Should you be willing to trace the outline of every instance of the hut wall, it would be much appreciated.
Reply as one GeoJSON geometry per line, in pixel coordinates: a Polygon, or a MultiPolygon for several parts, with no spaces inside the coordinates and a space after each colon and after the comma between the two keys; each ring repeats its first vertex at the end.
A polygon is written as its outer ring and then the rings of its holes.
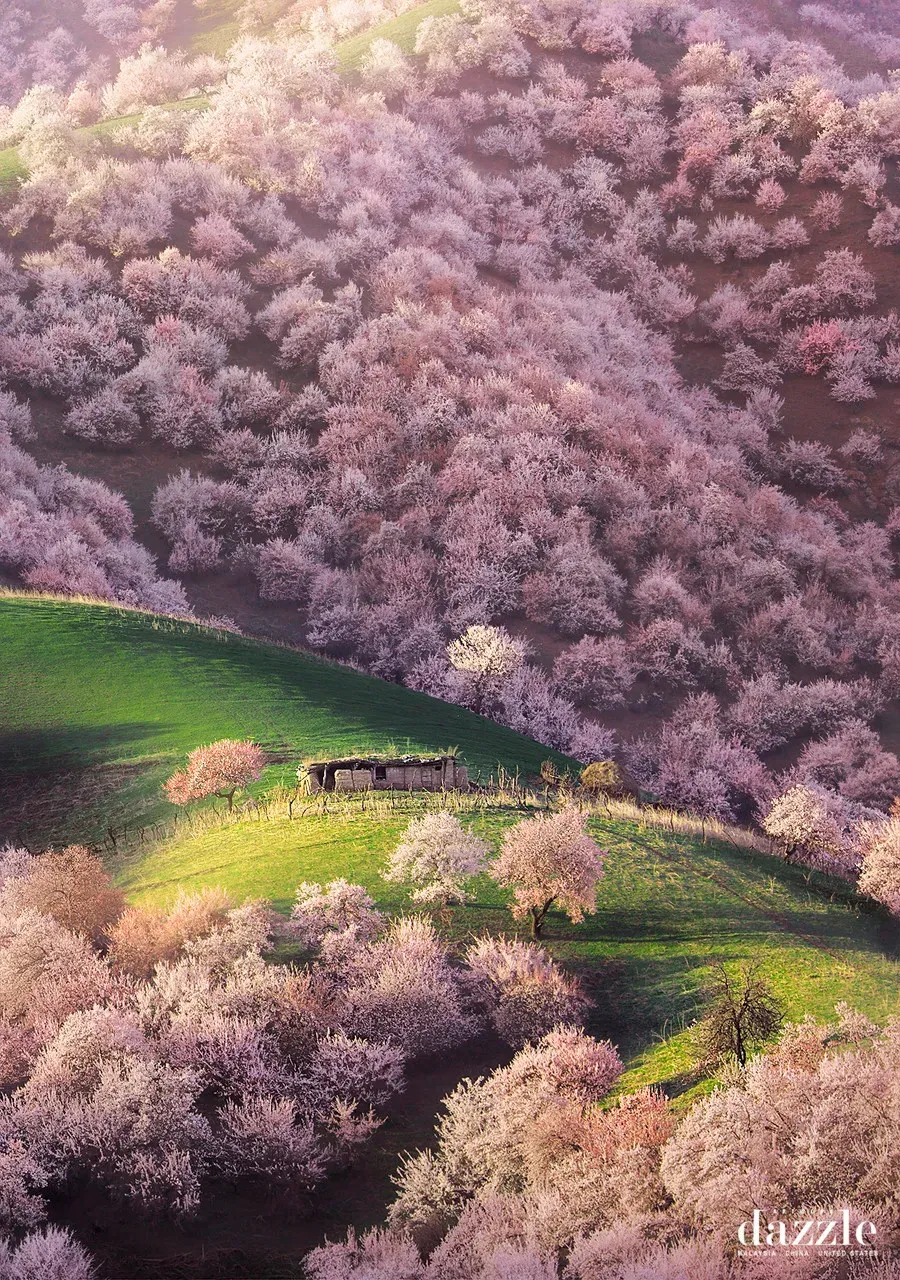
{"type": "Polygon", "coordinates": [[[315,793],[327,786],[338,791],[357,791],[371,789],[385,790],[392,789],[437,791],[443,789],[467,790],[469,785],[467,770],[453,759],[449,758],[429,763],[400,762],[380,764],[376,762],[363,766],[336,768],[330,763],[307,771],[302,781],[308,793],[315,793]]]}

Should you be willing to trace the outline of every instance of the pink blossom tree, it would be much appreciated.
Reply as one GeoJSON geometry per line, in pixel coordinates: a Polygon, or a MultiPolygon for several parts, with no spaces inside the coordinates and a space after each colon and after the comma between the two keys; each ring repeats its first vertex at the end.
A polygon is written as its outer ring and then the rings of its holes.
{"type": "Polygon", "coordinates": [[[776,212],[783,204],[786,198],[786,194],[782,185],[776,180],[772,178],[767,178],[759,185],[755,197],[755,204],[766,212],[776,212]]]}
{"type": "Polygon", "coordinates": [[[186,768],[173,774],[166,783],[165,790],[170,802],[183,805],[193,800],[214,796],[227,799],[230,812],[237,791],[244,789],[252,782],[258,780],[265,764],[265,753],[255,743],[224,739],[205,747],[199,747],[190,753],[186,768]]]}
{"type": "Polygon", "coordinates": [[[490,873],[501,887],[512,888],[514,895],[511,911],[515,920],[529,919],[532,938],[540,939],[549,909],[556,904],[576,923],[596,910],[596,897],[606,854],[587,833],[584,817],[572,807],[550,816],[539,815],[516,824],[505,833],[500,854],[491,866],[490,873]]]}
{"type": "Polygon", "coordinates": [[[543,949],[533,944],[487,936],[478,939],[467,948],[465,955],[473,993],[499,1036],[518,1050],[528,1042],[537,1040],[560,1024],[578,1024],[587,1007],[587,998],[579,982],[560,968],[543,949]]]}
{"type": "Polygon", "coordinates": [[[363,943],[373,940],[383,928],[385,921],[383,914],[375,907],[375,902],[362,886],[350,884],[345,879],[336,879],[324,887],[317,883],[305,882],[298,887],[290,917],[297,935],[304,946],[312,948],[320,945],[327,934],[331,933],[363,943]]]}
{"type": "Polygon", "coordinates": [[[219,265],[228,266],[249,255],[253,249],[253,244],[233,224],[224,214],[214,213],[198,219],[193,226],[191,233],[191,243],[194,251],[211,259],[219,265]]]}
{"type": "MultiPolygon", "coordinates": [[[[438,938],[431,922],[424,917],[401,918],[394,920],[384,934],[362,948],[350,946],[351,961],[342,984],[341,1024],[349,1034],[370,1040],[391,1041],[412,1058],[440,1053],[466,1041],[477,1031],[477,1020],[469,1013],[456,969],[452,967],[446,946],[438,938]]],[[[332,953],[335,971],[340,973],[347,957],[343,939],[338,935],[332,953]]],[[[327,948],[322,962],[327,966],[331,963],[327,948]]]]}
{"type": "Polygon", "coordinates": [[[313,1250],[303,1262],[309,1280],[423,1280],[424,1266],[417,1247],[412,1239],[403,1234],[373,1229],[358,1237],[351,1228],[345,1241],[328,1243],[313,1250]]]}
{"type": "Polygon", "coordinates": [[[859,889],[883,904],[895,915],[900,914],[900,817],[892,816],[885,821],[879,822],[868,820],[859,825],[859,844],[862,860],[859,879],[859,889]]]}
{"type": "Polygon", "coordinates": [[[397,1177],[398,1194],[388,1217],[395,1229],[413,1229],[439,1218],[454,1221],[468,1200],[483,1204],[500,1187],[528,1191],[558,1189],[579,1170],[587,1172],[577,1156],[570,1165],[562,1154],[563,1146],[542,1129],[542,1116],[555,1115],[567,1149],[596,1153],[590,1164],[591,1195],[609,1206],[611,1186],[622,1167],[614,1160],[595,1159],[601,1150],[636,1144],[641,1125],[629,1126],[630,1109],[623,1106],[604,1113],[591,1105],[603,1097],[619,1077],[623,1065],[614,1047],[607,1041],[598,1042],[575,1027],[560,1026],[516,1054],[511,1063],[479,1081],[466,1080],[444,1099],[435,1149],[406,1158],[397,1177]],[[527,1153],[539,1151],[548,1158],[540,1160],[541,1173],[534,1177],[527,1153]],[[577,1117],[597,1117],[598,1125],[589,1135],[577,1117]],[[542,1147],[541,1132],[549,1138],[548,1147],[542,1147]]]}
{"type": "Polygon", "coordinates": [[[219,1113],[213,1158],[214,1167],[225,1177],[237,1181],[248,1178],[262,1179],[286,1188],[308,1190],[321,1181],[328,1169],[328,1151],[324,1141],[311,1124],[301,1120],[294,1099],[252,1096],[225,1105],[219,1113]]]}
{"type": "Polygon", "coordinates": [[[34,910],[52,918],[67,929],[95,940],[101,940],[124,908],[124,895],[113,884],[100,858],[83,846],[71,845],[57,851],[51,850],[32,860],[24,873],[10,878],[2,890],[2,902],[5,910],[24,911],[34,910]]]}
{"type": "Polygon", "coordinates": [[[600,637],[587,636],[560,653],[554,665],[554,677],[564,693],[578,701],[583,700],[598,710],[623,705],[637,678],[637,669],[628,643],[620,637],[600,637]]]}
{"type": "Polygon", "coordinates": [[[840,807],[836,799],[832,801],[821,787],[796,785],[773,800],[762,821],[763,830],[778,843],[786,859],[790,859],[799,853],[831,863],[841,861],[845,855],[847,838],[845,830],[835,814],[840,807]]]}
{"type": "Polygon", "coordinates": [[[810,211],[810,218],[814,225],[821,231],[832,231],[839,225],[843,210],[843,200],[837,192],[829,191],[821,194],[815,202],[810,211]]]}
{"type": "Polygon", "coordinates": [[[872,245],[879,247],[892,247],[900,245],[900,207],[889,203],[875,215],[867,237],[872,245]]]}
{"type": "Polygon", "coordinates": [[[8,1273],[11,1280],[94,1280],[97,1270],[89,1254],[68,1229],[50,1226],[26,1234],[15,1247],[9,1250],[0,1263],[8,1273]]]}

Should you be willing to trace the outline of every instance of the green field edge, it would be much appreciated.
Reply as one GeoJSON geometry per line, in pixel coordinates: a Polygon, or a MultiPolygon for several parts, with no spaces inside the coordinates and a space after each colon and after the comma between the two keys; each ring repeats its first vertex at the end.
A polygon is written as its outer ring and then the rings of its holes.
{"type": "MultiPolygon", "coordinates": [[[[336,44],[333,49],[338,69],[349,81],[354,79],[365,55],[374,40],[381,39],[390,40],[408,54],[413,53],[418,25],[427,17],[444,16],[457,12],[460,7],[459,0],[428,0],[423,4],[336,44]]],[[[18,145],[0,150],[0,189],[12,193],[28,176],[28,170],[21,158],[18,145]]],[[[208,35],[190,43],[190,51],[224,54],[241,34],[237,22],[229,20],[222,27],[216,28],[208,35]],[[222,31],[225,26],[230,34],[225,42],[217,41],[216,34],[222,31]]],[[[75,137],[87,139],[111,137],[118,130],[136,125],[143,117],[143,111],[106,119],[73,130],[75,137]]],[[[160,109],[170,111],[178,110],[201,111],[209,109],[213,100],[209,94],[195,94],[185,98],[158,105],[160,109]]]]}
{"type": "MultiPolygon", "coordinates": [[[[589,821],[596,840],[609,851],[607,874],[600,886],[597,914],[576,925],[552,912],[545,942],[554,957],[583,977],[592,997],[588,1030],[619,1045],[626,1068],[616,1093],[660,1087],[681,1109],[716,1085],[715,1077],[698,1072],[690,1024],[702,1008],[702,988],[717,960],[731,968],[757,958],[793,1020],[809,1012],[825,1020],[843,998],[880,1022],[898,1010],[897,984],[900,930],[884,911],[863,901],[833,902],[829,877],[809,876],[773,855],[736,848],[719,840],[701,842],[594,815],[589,821]]],[[[286,913],[297,885],[304,880],[324,881],[341,876],[363,885],[389,914],[411,910],[401,891],[380,875],[414,808],[401,805],[391,814],[310,815],[292,820],[277,817],[257,822],[247,818],[170,838],[144,856],[111,857],[108,866],[132,903],[153,907],[168,906],[179,892],[219,886],[241,899],[261,895],[286,913]]],[[[476,879],[474,901],[455,912],[446,936],[460,946],[481,932],[526,937],[507,912],[508,899],[486,875],[476,879]]],[[[505,827],[525,816],[517,806],[498,807],[459,815],[496,849],[505,827]]]]}
{"type": "Polygon", "coordinates": [[[6,665],[0,669],[0,838],[16,838],[41,847],[65,841],[96,842],[127,828],[149,827],[171,819],[174,810],[161,791],[166,775],[182,765],[188,751],[224,737],[253,738],[270,759],[251,797],[275,787],[296,787],[296,768],[310,759],[350,756],[461,753],[475,782],[516,773],[536,778],[545,759],[574,777],[581,767],[574,760],[473,712],[294,646],[127,607],[12,591],[0,594],[0,646],[6,665]],[[71,795],[85,797],[72,807],[71,795]]]}

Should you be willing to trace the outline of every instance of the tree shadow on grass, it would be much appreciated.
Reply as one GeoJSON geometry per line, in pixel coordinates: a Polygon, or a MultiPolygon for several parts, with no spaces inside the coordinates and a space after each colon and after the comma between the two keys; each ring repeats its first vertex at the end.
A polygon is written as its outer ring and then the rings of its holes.
{"type": "Polygon", "coordinates": [[[0,734],[0,842],[13,841],[34,849],[74,839],[89,842],[102,837],[108,824],[139,821],[145,775],[156,767],[148,761],[121,762],[122,748],[147,746],[154,735],[164,732],[164,727],[151,723],[134,723],[83,729],[68,728],[0,734]]]}
{"type": "Polygon", "coordinates": [[[11,776],[45,772],[52,770],[69,770],[111,763],[119,763],[126,747],[131,754],[148,755],[153,738],[168,731],[168,726],[155,722],[131,722],[91,726],[72,725],[31,730],[0,731],[0,781],[5,781],[11,776]]]}

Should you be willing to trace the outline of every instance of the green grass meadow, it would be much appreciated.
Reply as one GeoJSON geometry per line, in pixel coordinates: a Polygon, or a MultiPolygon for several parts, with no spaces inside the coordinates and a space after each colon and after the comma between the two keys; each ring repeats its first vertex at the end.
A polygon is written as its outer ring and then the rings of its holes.
{"type": "Polygon", "coordinates": [[[397,45],[407,54],[413,53],[419,24],[427,17],[445,16],[459,11],[459,0],[427,0],[427,2],[339,43],[335,48],[339,67],[345,75],[351,75],[359,69],[362,60],[375,39],[386,39],[397,45]]]}
{"type": "MultiPolygon", "coordinates": [[[[731,966],[757,960],[793,1019],[808,1012],[827,1019],[839,1000],[846,1000],[880,1021],[899,1010],[897,981],[900,933],[884,915],[851,897],[832,901],[834,886],[774,858],[741,850],[720,841],[701,842],[636,824],[593,819],[594,835],[610,852],[595,914],[576,926],[559,914],[550,915],[546,943],[555,956],[580,973],[595,1002],[590,1030],[617,1043],[629,1067],[622,1089],[658,1084],[684,1101],[710,1085],[692,1076],[693,1052],[687,1027],[702,1005],[703,989],[717,960],[731,966]]],[[[411,814],[375,815],[352,811],[348,814],[238,822],[170,840],[145,856],[114,862],[120,882],[133,902],[165,906],[181,891],[221,885],[239,899],[260,894],[287,912],[298,883],[343,877],[366,886],[382,908],[392,913],[405,908],[403,890],[380,875],[411,814]]],[[[449,929],[457,942],[483,932],[516,932],[503,895],[488,877],[479,879],[476,900],[456,912],[449,929]]],[[[526,815],[509,807],[461,815],[463,820],[497,848],[505,828],[526,815]]]]}
{"type": "Polygon", "coordinates": [[[190,18],[183,31],[175,31],[176,42],[183,45],[190,55],[206,54],[222,57],[241,34],[237,14],[241,6],[241,0],[207,0],[202,9],[191,6],[190,18]]]}
{"type": "MultiPolygon", "coordinates": [[[[464,710],[297,651],[131,610],[11,594],[0,598],[0,840],[18,839],[37,849],[53,841],[102,839],[109,828],[161,822],[158,836],[107,841],[109,866],[133,902],[164,906],[184,890],[223,886],[238,900],[262,895],[287,912],[299,882],[343,877],[365,885],[384,909],[404,910],[403,891],[380,877],[387,858],[422,798],[345,798],[323,814],[318,802],[273,799],[267,809],[233,820],[210,808],[175,827],[160,784],[193,747],[226,736],[253,738],[267,749],[271,760],[257,791],[291,782],[299,759],[376,751],[418,752],[457,746],[474,773],[535,775],[548,749],[464,710]]],[[[595,915],[578,925],[551,914],[547,941],[554,954],[581,973],[594,999],[593,1031],[616,1041],[630,1065],[624,1087],[658,1083],[685,1097],[706,1085],[691,1076],[691,1045],[686,1028],[696,1013],[713,964],[758,960],[792,1017],[829,1015],[838,1000],[847,1000],[878,1020],[898,1011],[900,931],[886,915],[834,882],[721,839],[703,840],[638,820],[592,817],[596,837],[610,853],[595,915]]],[[[484,876],[472,903],[456,913],[450,928],[456,941],[486,931],[515,932],[503,894],[484,876]]],[[[506,827],[531,811],[501,797],[469,800],[461,816],[496,848],[506,827]]]]}
{"type": "Polygon", "coordinates": [[[226,737],[256,740],[272,758],[258,789],[293,782],[299,760],[368,752],[418,753],[457,747],[474,774],[487,778],[500,767],[537,775],[542,760],[554,755],[549,749],[465,710],[298,651],[152,615],[105,606],[8,595],[0,601],[0,838],[42,843],[70,839],[93,840],[103,837],[107,827],[159,822],[174,813],[161,792],[162,783],[193,748],[226,737]]]}
{"type": "Polygon", "coordinates": [[[28,175],[19,155],[18,148],[13,146],[0,150],[0,190],[13,188],[28,175]]]}

